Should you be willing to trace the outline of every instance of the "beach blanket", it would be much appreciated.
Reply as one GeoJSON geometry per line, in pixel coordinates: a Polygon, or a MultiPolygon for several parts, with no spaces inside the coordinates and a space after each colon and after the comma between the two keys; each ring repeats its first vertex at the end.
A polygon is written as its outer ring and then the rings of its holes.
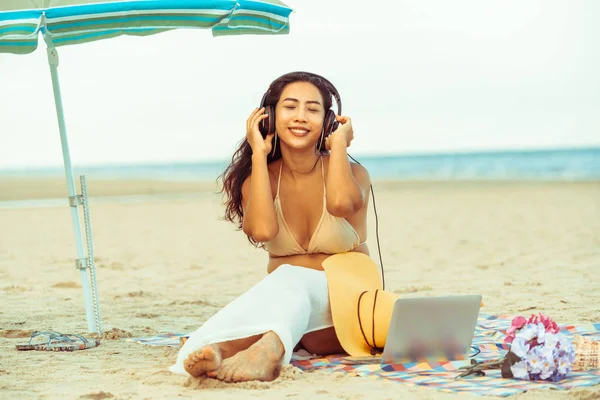
{"type": "MultiPolygon", "coordinates": [[[[344,363],[345,354],[322,358],[292,357],[292,364],[304,371],[325,371],[399,382],[410,385],[427,387],[446,392],[467,392],[480,395],[508,396],[536,389],[546,389],[565,390],[577,387],[591,386],[600,384],[600,370],[596,370],[571,372],[566,378],[558,382],[528,381],[501,378],[500,370],[485,371],[486,376],[472,376],[456,379],[458,367],[465,365],[465,361],[448,361],[433,363],[415,363],[384,365],[379,364],[359,365],[351,365],[344,363]]],[[[512,316],[499,316],[480,313],[472,345],[481,352],[474,357],[477,361],[498,359],[507,352],[508,346],[503,343],[506,329],[510,326],[512,316]]],[[[122,340],[156,346],[179,347],[180,340],[188,335],[169,333],[145,338],[126,338],[122,340]]],[[[561,332],[569,337],[575,334],[589,337],[600,341],[600,323],[580,325],[561,325],[561,332]]]]}

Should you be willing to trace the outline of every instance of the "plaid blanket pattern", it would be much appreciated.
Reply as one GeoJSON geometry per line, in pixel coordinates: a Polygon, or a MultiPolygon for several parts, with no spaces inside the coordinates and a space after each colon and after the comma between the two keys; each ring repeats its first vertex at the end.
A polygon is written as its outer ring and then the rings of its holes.
{"type": "MultiPolygon", "coordinates": [[[[466,392],[479,395],[489,395],[505,397],[536,389],[545,389],[566,390],[576,387],[592,386],[600,383],[600,370],[570,372],[567,378],[559,382],[535,382],[502,378],[499,370],[486,371],[486,376],[471,376],[455,380],[459,366],[465,365],[465,361],[443,361],[435,363],[414,363],[383,365],[379,364],[357,365],[350,365],[344,362],[345,355],[333,355],[328,357],[293,361],[293,365],[305,371],[327,371],[377,379],[385,379],[410,385],[427,387],[446,392],[466,392]]],[[[511,316],[485,314],[481,313],[478,318],[473,344],[481,352],[474,357],[478,361],[498,359],[507,352],[508,346],[503,343],[506,329],[510,326],[511,316]]],[[[122,340],[157,346],[166,346],[179,347],[180,340],[189,335],[169,333],[152,337],[142,338],[126,338],[122,340]]],[[[578,325],[561,325],[561,332],[568,336],[581,335],[600,340],[600,323],[578,325]]]]}

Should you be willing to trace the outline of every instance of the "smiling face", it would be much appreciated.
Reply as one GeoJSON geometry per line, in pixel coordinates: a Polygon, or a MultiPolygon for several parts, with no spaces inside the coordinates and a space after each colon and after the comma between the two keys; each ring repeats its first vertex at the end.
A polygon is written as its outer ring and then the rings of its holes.
{"type": "Polygon", "coordinates": [[[282,144],[292,149],[297,150],[314,149],[316,142],[320,140],[325,112],[322,95],[316,86],[308,82],[299,81],[291,83],[284,88],[275,109],[276,115],[276,130],[282,144]]]}

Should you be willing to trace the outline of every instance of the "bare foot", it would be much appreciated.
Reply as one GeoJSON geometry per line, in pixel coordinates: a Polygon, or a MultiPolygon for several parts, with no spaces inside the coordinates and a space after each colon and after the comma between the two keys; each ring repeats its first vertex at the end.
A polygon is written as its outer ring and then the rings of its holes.
{"type": "Polygon", "coordinates": [[[184,368],[188,373],[194,377],[202,376],[208,372],[217,370],[221,365],[222,361],[222,357],[220,349],[218,345],[212,344],[196,351],[192,352],[184,362],[184,368]]]}
{"type": "Polygon", "coordinates": [[[284,348],[278,336],[273,332],[268,332],[257,342],[246,350],[240,352],[230,358],[225,359],[219,369],[208,372],[208,376],[217,379],[228,382],[242,382],[255,380],[262,381],[271,381],[277,378],[279,375],[281,367],[280,361],[284,354],[284,348]]]}

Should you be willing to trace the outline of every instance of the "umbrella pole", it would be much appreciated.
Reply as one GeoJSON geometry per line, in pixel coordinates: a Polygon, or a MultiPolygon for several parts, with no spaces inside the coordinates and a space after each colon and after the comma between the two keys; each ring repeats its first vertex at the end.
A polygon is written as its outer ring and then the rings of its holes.
{"type": "Polygon", "coordinates": [[[77,257],[76,262],[76,266],[79,270],[83,292],[84,302],[88,327],[88,333],[97,332],[101,335],[100,327],[96,327],[88,273],[88,261],[85,255],[84,251],[80,219],[78,207],[81,202],[81,195],[77,197],[67,137],[58,74],[58,54],[48,37],[46,38],[48,46],[47,50],[48,56],[48,61],[50,68],[56,109],[60,133],[62,151],[68,189],[69,201],[75,235],[76,249],[77,257]]]}

